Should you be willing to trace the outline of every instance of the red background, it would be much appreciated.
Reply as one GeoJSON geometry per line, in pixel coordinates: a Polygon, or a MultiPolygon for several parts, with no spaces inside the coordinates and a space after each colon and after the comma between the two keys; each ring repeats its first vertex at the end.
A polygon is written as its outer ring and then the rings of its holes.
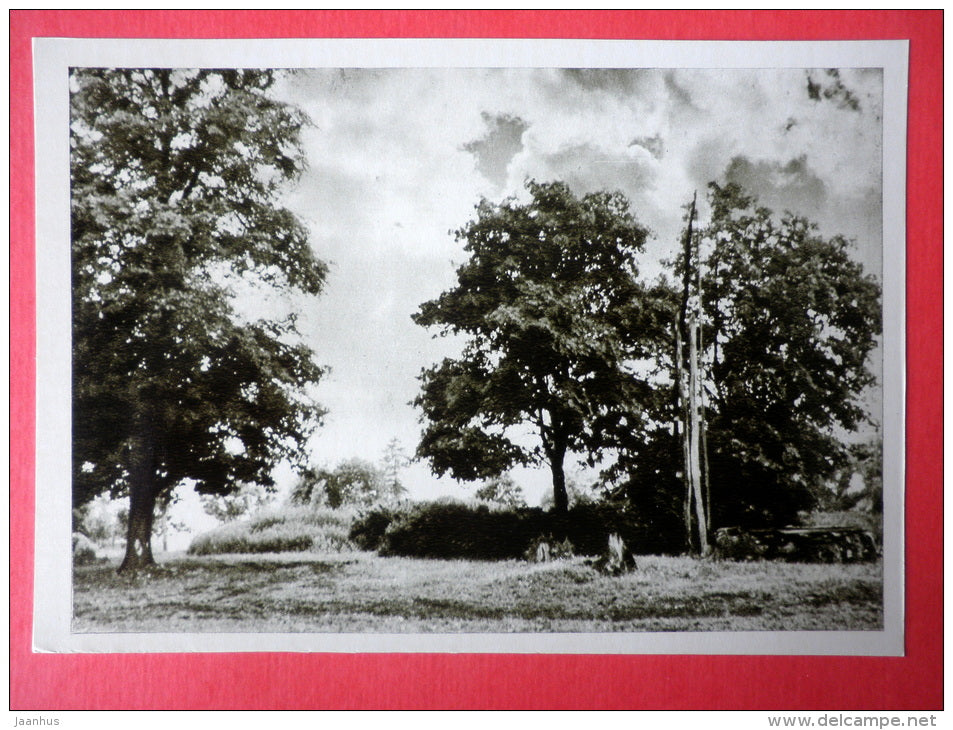
{"type": "Polygon", "coordinates": [[[370,708],[876,710],[942,709],[942,11],[168,11],[11,11],[11,504],[11,608],[10,703],[13,710],[119,709],[289,709],[370,708]],[[184,38],[401,37],[474,37],[738,40],[829,39],[910,39],[907,232],[906,656],[901,658],[761,656],[615,656],[383,654],[265,654],[55,655],[31,653],[35,359],[34,209],[31,38],[44,36],[184,38]]]}

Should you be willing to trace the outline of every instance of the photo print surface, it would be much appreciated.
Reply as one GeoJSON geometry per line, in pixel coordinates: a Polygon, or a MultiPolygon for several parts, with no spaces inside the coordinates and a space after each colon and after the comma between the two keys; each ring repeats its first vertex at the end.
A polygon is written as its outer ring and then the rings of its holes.
{"type": "Polygon", "coordinates": [[[469,65],[333,63],[235,63],[226,52],[171,64],[117,51],[94,65],[67,45],[56,58],[59,147],[55,184],[67,186],[54,254],[70,283],[55,346],[69,359],[54,366],[68,393],[67,458],[57,461],[72,490],[56,498],[70,516],[54,561],[65,584],[49,587],[61,605],[45,617],[53,650],[285,649],[292,650],[662,651],[891,653],[899,650],[901,472],[898,453],[896,261],[904,242],[885,210],[896,210],[897,140],[890,113],[895,63],[853,59],[803,66],[797,44],[757,44],[761,62],[741,65],[738,54],[668,57],[668,64],[560,63],[469,65]]]}

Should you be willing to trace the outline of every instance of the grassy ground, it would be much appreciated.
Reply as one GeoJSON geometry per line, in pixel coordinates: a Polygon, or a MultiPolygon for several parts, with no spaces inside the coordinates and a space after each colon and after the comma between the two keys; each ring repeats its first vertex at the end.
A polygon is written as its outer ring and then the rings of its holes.
{"type": "Polygon", "coordinates": [[[341,554],[294,553],[253,555],[167,556],[157,571],[133,577],[116,575],[114,563],[76,568],[74,575],[74,631],[209,632],[600,632],[623,631],[808,630],[882,629],[882,584],[880,563],[844,565],[721,562],[678,557],[639,556],[637,571],[621,577],[604,577],[578,560],[548,563],[453,561],[388,558],[357,552],[341,554]]]}

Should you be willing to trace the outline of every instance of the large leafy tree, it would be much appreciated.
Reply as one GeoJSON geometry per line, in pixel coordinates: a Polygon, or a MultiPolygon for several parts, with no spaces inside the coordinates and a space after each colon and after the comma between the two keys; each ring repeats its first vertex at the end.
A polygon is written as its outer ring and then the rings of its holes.
{"type": "Polygon", "coordinates": [[[73,324],[73,500],[78,506],[100,493],[129,497],[127,548],[122,570],[152,564],[151,538],[154,516],[178,485],[189,479],[201,494],[227,494],[245,481],[269,486],[273,464],[282,457],[303,462],[301,449],[322,414],[308,393],[322,372],[297,335],[294,318],[276,308],[267,317],[248,313],[249,292],[275,289],[316,295],[322,287],[327,267],[313,255],[304,226],[276,201],[281,189],[303,169],[299,136],[306,119],[301,112],[271,96],[276,73],[256,70],[74,69],[71,74],[71,140],[73,324]]]}
{"type": "Polygon", "coordinates": [[[566,511],[568,506],[564,461],[571,452],[597,461],[606,443],[605,434],[638,419],[628,406],[645,398],[647,386],[634,363],[646,354],[646,342],[659,337],[667,324],[662,295],[639,282],[636,257],[642,250],[648,233],[631,215],[628,202],[620,193],[593,193],[578,199],[565,184],[528,182],[529,201],[480,202],[475,219],[456,232],[470,258],[457,271],[458,285],[421,306],[413,321],[465,339],[462,354],[422,372],[422,391],[414,403],[423,410],[425,425],[417,455],[429,459],[433,472],[464,480],[492,479],[517,464],[547,464],[551,468],[555,510],[566,511]]]}
{"type": "MultiPolygon", "coordinates": [[[[699,281],[707,423],[707,463],[712,527],[739,525],[756,526],[791,523],[798,511],[814,507],[817,495],[851,459],[847,437],[868,419],[864,401],[865,391],[877,380],[868,368],[881,326],[879,285],[851,255],[851,242],[840,236],[824,239],[807,219],[789,214],[779,216],[760,206],[736,184],[710,185],[711,219],[696,235],[692,279],[699,281]]],[[[679,418],[670,399],[656,400],[654,428],[625,444],[621,462],[632,475],[627,491],[647,511],[669,526],[676,524],[683,487],[675,470],[681,462],[681,445],[671,424],[679,418]]]]}
{"type": "Polygon", "coordinates": [[[400,483],[392,481],[384,470],[365,460],[352,457],[341,462],[333,469],[310,467],[302,472],[291,494],[291,501],[296,504],[325,505],[333,509],[348,505],[364,508],[395,505],[406,492],[400,483]]]}
{"type": "Polygon", "coordinates": [[[223,523],[231,522],[262,510],[274,501],[275,497],[274,492],[258,484],[243,484],[227,495],[205,495],[201,497],[202,508],[205,513],[223,523]]]}
{"type": "Polygon", "coordinates": [[[788,213],[777,219],[735,185],[711,186],[712,221],[703,235],[712,247],[703,281],[703,307],[711,328],[711,381],[714,388],[709,439],[712,480],[712,511],[741,521],[790,518],[794,510],[812,506],[811,492],[833,476],[849,457],[843,436],[858,429],[868,418],[863,400],[866,389],[877,381],[868,364],[881,330],[879,286],[850,255],[851,243],[840,235],[824,240],[811,222],[788,213]]]}

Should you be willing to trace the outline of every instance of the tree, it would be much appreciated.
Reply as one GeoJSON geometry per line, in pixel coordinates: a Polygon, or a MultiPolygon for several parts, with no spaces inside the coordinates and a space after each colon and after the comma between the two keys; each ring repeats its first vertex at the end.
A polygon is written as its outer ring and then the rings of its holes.
{"type": "Polygon", "coordinates": [[[522,489],[508,473],[486,480],[474,495],[477,500],[491,504],[495,504],[507,509],[523,508],[527,506],[522,489]]]}
{"type": "Polygon", "coordinates": [[[172,532],[185,532],[188,528],[186,523],[172,519],[170,510],[173,505],[178,502],[178,495],[173,493],[169,499],[160,499],[157,505],[153,520],[153,535],[161,539],[162,551],[168,552],[168,538],[172,532]]]}
{"type": "Polygon", "coordinates": [[[281,458],[303,463],[303,447],[323,414],[308,391],[323,373],[298,337],[294,315],[259,316],[240,313],[237,305],[267,291],[318,294],[327,270],[311,251],[306,230],[292,213],[276,204],[278,193],[303,170],[299,137],[306,117],[270,95],[276,73],[256,70],[74,69],[70,74],[73,318],[73,501],[79,506],[101,492],[130,497],[127,547],[121,571],[154,564],[151,543],[155,510],[186,479],[202,494],[227,494],[246,481],[270,485],[272,467],[281,458]]]}
{"type": "Polygon", "coordinates": [[[675,428],[682,442],[685,494],[683,510],[686,539],[689,545],[696,543],[701,555],[709,551],[710,487],[707,454],[707,430],[704,391],[705,372],[700,351],[703,347],[703,319],[701,311],[702,285],[697,259],[698,247],[692,232],[698,196],[693,196],[689,211],[680,264],[681,270],[682,290],[678,317],[675,326],[674,374],[676,386],[678,417],[675,428]]]}
{"type": "Polygon", "coordinates": [[[408,492],[400,480],[400,471],[411,463],[411,459],[406,454],[398,439],[394,437],[387,444],[382,460],[382,469],[386,490],[393,498],[399,498],[408,492]]]}
{"type": "MultiPolygon", "coordinates": [[[[736,185],[710,185],[711,219],[694,241],[699,260],[700,317],[704,334],[700,360],[703,364],[711,527],[735,525],[756,526],[791,524],[799,511],[813,508],[819,489],[850,461],[850,451],[843,438],[867,421],[863,400],[864,391],[876,382],[868,367],[880,330],[879,286],[850,255],[851,243],[839,235],[825,240],[806,219],[788,214],[778,216],[759,206],[736,185]]],[[[625,491],[650,514],[670,524],[680,502],[678,475],[672,465],[682,463],[675,427],[681,417],[671,399],[656,400],[650,431],[632,436],[622,448],[621,468],[631,475],[625,491]]],[[[671,355],[667,367],[675,370],[671,355]]]]}
{"type": "MultiPolygon", "coordinates": [[[[601,502],[606,495],[603,492],[602,485],[597,481],[591,481],[581,468],[566,474],[566,485],[569,507],[573,508],[581,505],[593,505],[601,502]]],[[[542,495],[540,502],[540,507],[547,510],[552,508],[553,504],[552,494],[547,493],[542,495]]],[[[522,498],[522,489],[519,494],[522,498]]]]}
{"type": "Polygon", "coordinates": [[[859,475],[862,483],[862,496],[855,506],[864,508],[873,513],[883,515],[883,444],[882,435],[879,431],[875,436],[862,443],[854,444],[849,448],[853,463],[854,472],[859,475]]]}
{"type": "Polygon", "coordinates": [[[203,511],[223,523],[232,522],[246,515],[260,510],[269,504],[274,500],[274,490],[257,484],[242,484],[233,493],[222,495],[203,495],[201,499],[203,511]]]}
{"type": "Polygon", "coordinates": [[[101,497],[90,501],[73,510],[73,533],[80,532],[93,542],[102,545],[108,544],[115,536],[119,522],[114,505],[107,497],[101,497]]]}
{"type": "Polygon", "coordinates": [[[661,336],[666,320],[656,292],[639,283],[635,258],[642,250],[648,233],[630,214],[628,201],[619,193],[596,192],[578,199],[564,183],[526,183],[531,200],[524,204],[510,198],[497,205],[485,200],[478,205],[476,218],[456,233],[470,259],[457,270],[457,286],[421,306],[413,321],[467,338],[461,355],[422,372],[422,391],[413,403],[422,409],[426,425],[416,454],[430,460],[432,471],[466,481],[496,477],[516,464],[548,464],[552,473],[554,510],[564,512],[569,508],[563,463],[568,453],[578,453],[595,462],[605,445],[603,433],[626,424],[633,414],[628,405],[639,401],[647,387],[632,364],[646,353],[645,340],[661,336]],[[531,446],[520,440],[518,427],[529,424],[537,439],[531,446]]]}
{"type": "Polygon", "coordinates": [[[869,369],[869,359],[881,330],[879,285],[850,256],[851,243],[840,235],[825,240],[805,218],[786,214],[777,219],[735,185],[711,186],[712,221],[702,235],[711,247],[703,288],[704,315],[711,324],[709,355],[712,388],[709,441],[713,513],[737,522],[759,521],[790,522],[797,510],[812,507],[811,490],[834,474],[849,458],[849,450],[838,432],[853,432],[868,419],[862,394],[877,381],[869,369]]]}
{"type": "Polygon", "coordinates": [[[292,493],[291,499],[296,504],[326,505],[333,509],[348,505],[367,507],[396,501],[402,492],[393,490],[393,484],[388,482],[383,471],[370,462],[357,458],[343,460],[332,470],[310,467],[302,473],[292,493]]]}
{"type": "Polygon", "coordinates": [[[828,483],[821,485],[816,496],[819,509],[831,512],[839,512],[852,510],[868,512],[874,514],[883,514],[882,461],[882,438],[879,434],[862,442],[849,444],[848,449],[848,460],[828,483]]]}

